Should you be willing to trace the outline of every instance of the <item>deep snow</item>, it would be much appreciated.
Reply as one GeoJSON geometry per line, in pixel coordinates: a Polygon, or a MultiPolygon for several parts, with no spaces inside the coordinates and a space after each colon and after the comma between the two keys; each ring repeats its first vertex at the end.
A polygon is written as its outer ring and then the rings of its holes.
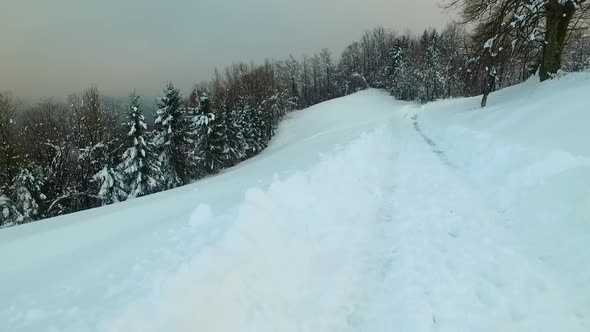
{"type": "Polygon", "coordinates": [[[419,122],[449,159],[453,161],[461,175],[466,177],[500,211],[505,222],[515,234],[519,235],[530,254],[552,266],[573,286],[577,288],[586,302],[586,317],[590,312],[590,201],[590,146],[589,142],[590,106],[590,73],[573,73],[559,79],[538,84],[533,79],[520,85],[494,93],[490,99],[490,107],[483,111],[477,109],[478,98],[450,100],[424,106],[420,111],[419,122]]]}
{"type": "Polygon", "coordinates": [[[111,206],[17,227],[0,230],[0,331],[505,331],[590,331],[590,254],[583,246],[590,242],[589,184],[590,148],[587,143],[589,74],[576,74],[543,84],[530,82],[492,94],[486,110],[476,109],[477,99],[441,101],[423,106],[395,101],[384,93],[372,89],[291,114],[267,150],[245,163],[193,185],[111,206]]]}

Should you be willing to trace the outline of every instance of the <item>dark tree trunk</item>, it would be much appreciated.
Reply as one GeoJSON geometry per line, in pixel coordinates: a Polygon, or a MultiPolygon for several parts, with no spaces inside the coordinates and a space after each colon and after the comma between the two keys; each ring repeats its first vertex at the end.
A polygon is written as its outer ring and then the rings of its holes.
{"type": "Polygon", "coordinates": [[[493,92],[495,89],[497,76],[497,72],[495,67],[493,67],[488,71],[486,73],[486,79],[485,77],[483,96],[482,98],[481,105],[482,108],[486,107],[489,94],[493,92]]]}
{"type": "Polygon", "coordinates": [[[546,24],[545,43],[543,49],[543,53],[540,71],[540,77],[541,81],[549,79],[561,68],[561,61],[562,53],[567,36],[569,25],[576,10],[576,6],[570,1],[565,4],[560,4],[558,0],[549,0],[546,9],[546,24]]]}

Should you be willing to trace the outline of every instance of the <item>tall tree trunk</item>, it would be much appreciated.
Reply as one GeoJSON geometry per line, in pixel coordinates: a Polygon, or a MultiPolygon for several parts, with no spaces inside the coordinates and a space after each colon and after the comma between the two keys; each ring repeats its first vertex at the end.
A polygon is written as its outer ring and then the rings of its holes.
{"type": "Polygon", "coordinates": [[[576,10],[576,6],[571,0],[562,5],[559,0],[549,0],[546,6],[546,24],[545,43],[543,49],[542,61],[540,71],[540,77],[541,81],[549,79],[561,68],[561,61],[562,53],[567,36],[569,25],[576,10]]]}
{"type": "Polygon", "coordinates": [[[497,72],[495,67],[493,67],[488,71],[486,72],[486,76],[484,84],[484,91],[483,96],[481,102],[481,106],[482,108],[486,107],[489,94],[493,92],[495,90],[496,82],[496,78],[497,72]]]}

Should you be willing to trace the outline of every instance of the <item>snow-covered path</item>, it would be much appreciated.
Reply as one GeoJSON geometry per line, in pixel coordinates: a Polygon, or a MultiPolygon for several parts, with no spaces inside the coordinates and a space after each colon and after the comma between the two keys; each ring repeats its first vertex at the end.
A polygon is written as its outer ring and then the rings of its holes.
{"type": "Polygon", "coordinates": [[[110,332],[203,331],[552,331],[588,331],[590,327],[590,306],[586,284],[573,285],[562,271],[532,253],[522,232],[515,232],[498,205],[469,180],[421,126],[418,106],[394,101],[384,93],[371,90],[320,105],[294,115],[283,124],[275,140],[263,154],[219,175],[180,189],[108,207],[48,221],[0,231],[0,305],[0,331],[106,331],[110,332]]]}
{"type": "Polygon", "coordinates": [[[540,259],[526,255],[519,245],[523,240],[513,234],[500,213],[485,200],[449,163],[444,153],[410,121],[415,110],[410,110],[400,126],[399,155],[395,164],[395,189],[390,196],[391,218],[389,225],[383,228],[384,242],[389,248],[382,260],[388,264],[378,300],[372,304],[373,310],[367,318],[368,325],[361,330],[368,331],[402,331],[588,331],[587,309],[582,306],[580,294],[540,259]]]}

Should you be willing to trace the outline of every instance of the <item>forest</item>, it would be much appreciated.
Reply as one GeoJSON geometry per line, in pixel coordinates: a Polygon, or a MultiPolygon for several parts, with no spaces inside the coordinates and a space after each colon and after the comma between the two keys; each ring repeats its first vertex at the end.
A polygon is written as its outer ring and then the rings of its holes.
{"type": "Polygon", "coordinates": [[[488,94],[496,90],[522,82],[532,76],[543,81],[557,77],[563,72],[581,71],[590,68],[590,35],[588,29],[589,2],[583,0],[455,0],[444,4],[460,13],[458,21],[441,30],[429,28],[420,34],[400,33],[381,27],[366,31],[359,40],[350,43],[337,58],[327,48],[309,56],[268,59],[261,64],[237,63],[215,72],[211,79],[183,93],[171,81],[163,89],[162,96],[156,99],[156,114],[144,114],[153,101],[143,99],[130,87],[129,102],[122,104],[102,94],[95,85],[69,95],[62,101],[43,99],[33,106],[21,110],[18,100],[8,91],[0,92],[0,227],[12,226],[123,201],[186,185],[253,157],[268,146],[281,120],[290,112],[298,111],[319,103],[370,88],[387,90],[395,99],[425,103],[440,99],[482,95],[481,107],[486,107],[488,94]]]}

